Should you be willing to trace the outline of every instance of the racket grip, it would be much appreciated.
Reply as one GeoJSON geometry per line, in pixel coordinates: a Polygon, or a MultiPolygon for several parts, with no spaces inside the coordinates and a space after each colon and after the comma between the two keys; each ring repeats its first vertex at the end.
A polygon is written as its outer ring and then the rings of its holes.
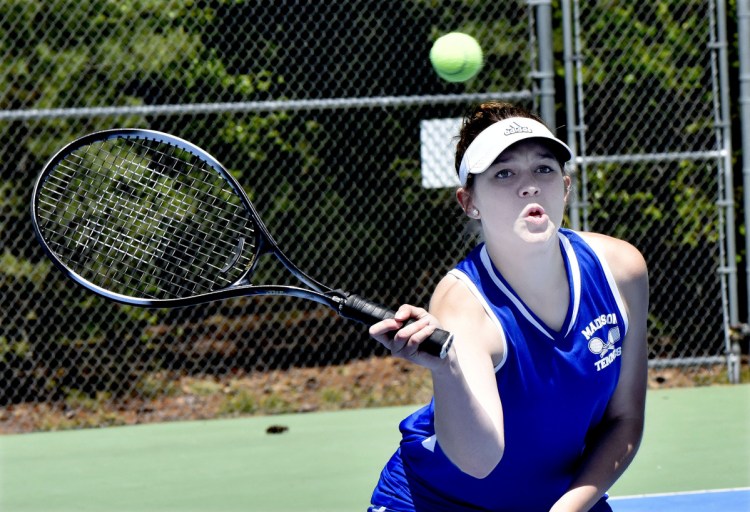
{"type": "MultiPolygon", "coordinates": [[[[367,300],[355,294],[350,294],[340,303],[339,310],[339,314],[344,317],[370,325],[395,316],[395,312],[385,307],[373,302],[367,300]]],[[[436,329],[430,337],[422,342],[419,346],[419,350],[426,353],[438,357],[445,358],[453,342],[453,334],[447,331],[440,329],[436,329]]],[[[415,320],[408,320],[403,326],[410,325],[415,320]]]]}

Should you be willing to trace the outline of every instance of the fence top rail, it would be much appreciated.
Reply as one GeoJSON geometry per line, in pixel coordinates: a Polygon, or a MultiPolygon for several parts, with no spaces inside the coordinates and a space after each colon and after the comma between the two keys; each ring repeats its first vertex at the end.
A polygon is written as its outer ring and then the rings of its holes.
{"type": "Polygon", "coordinates": [[[600,155],[584,156],[577,156],[574,162],[578,165],[612,163],[632,163],[658,161],[702,160],[707,160],[723,158],[728,154],[726,148],[721,150],[676,152],[664,152],[640,154],[600,155]]]}
{"type": "Polygon", "coordinates": [[[122,106],[36,109],[20,109],[0,111],[0,121],[40,119],[99,117],[125,115],[200,114],[205,113],[289,111],[312,110],[328,110],[350,108],[370,108],[480,102],[490,100],[511,101],[528,100],[533,98],[533,93],[527,89],[516,91],[458,94],[398,96],[355,98],[340,98],[235,102],[122,106]]]}

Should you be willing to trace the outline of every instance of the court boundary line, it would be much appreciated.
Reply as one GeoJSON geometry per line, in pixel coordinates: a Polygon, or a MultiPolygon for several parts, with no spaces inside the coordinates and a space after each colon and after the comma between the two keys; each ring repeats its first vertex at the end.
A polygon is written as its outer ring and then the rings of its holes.
{"type": "Polygon", "coordinates": [[[684,491],[680,491],[663,493],[645,494],[621,496],[609,496],[608,501],[622,501],[632,499],[638,499],[659,497],[682,496],[706,494],[710,494],[725,493],[750,491],[750,487],[738,487],[734,488],[714,489],[704,490],[684,491]]]}

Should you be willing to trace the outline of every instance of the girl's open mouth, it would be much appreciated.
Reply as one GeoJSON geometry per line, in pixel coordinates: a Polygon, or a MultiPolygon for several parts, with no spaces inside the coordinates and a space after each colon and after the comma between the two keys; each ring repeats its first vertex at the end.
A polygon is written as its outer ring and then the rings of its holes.
{"type": "Polygon", "coordinates": [[[540,224],[546,221],[547,218],[545,210],[539,205],[530,205],[526,207],[523,213],[523,218],[532,223],[536,224],[540,224]]]}

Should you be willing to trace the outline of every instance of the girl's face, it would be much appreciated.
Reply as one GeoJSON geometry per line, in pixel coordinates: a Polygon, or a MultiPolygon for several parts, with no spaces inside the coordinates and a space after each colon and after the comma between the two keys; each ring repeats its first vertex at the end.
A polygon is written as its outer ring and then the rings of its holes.
{"type": "Polygon", "coordinates": [[[546,241],[555,236],[562,223],[570,178],[563,175],[561,166],[552,151],[544,143],[532,139],[517,143],[505,150],[487,170],[475,176],[472,190],[459,189],[458,198],[465,210],[470,216],[481,220],[484,236],[487,241],[498,240],[508,241],[518,239],[530,243],[546,241]]]}

